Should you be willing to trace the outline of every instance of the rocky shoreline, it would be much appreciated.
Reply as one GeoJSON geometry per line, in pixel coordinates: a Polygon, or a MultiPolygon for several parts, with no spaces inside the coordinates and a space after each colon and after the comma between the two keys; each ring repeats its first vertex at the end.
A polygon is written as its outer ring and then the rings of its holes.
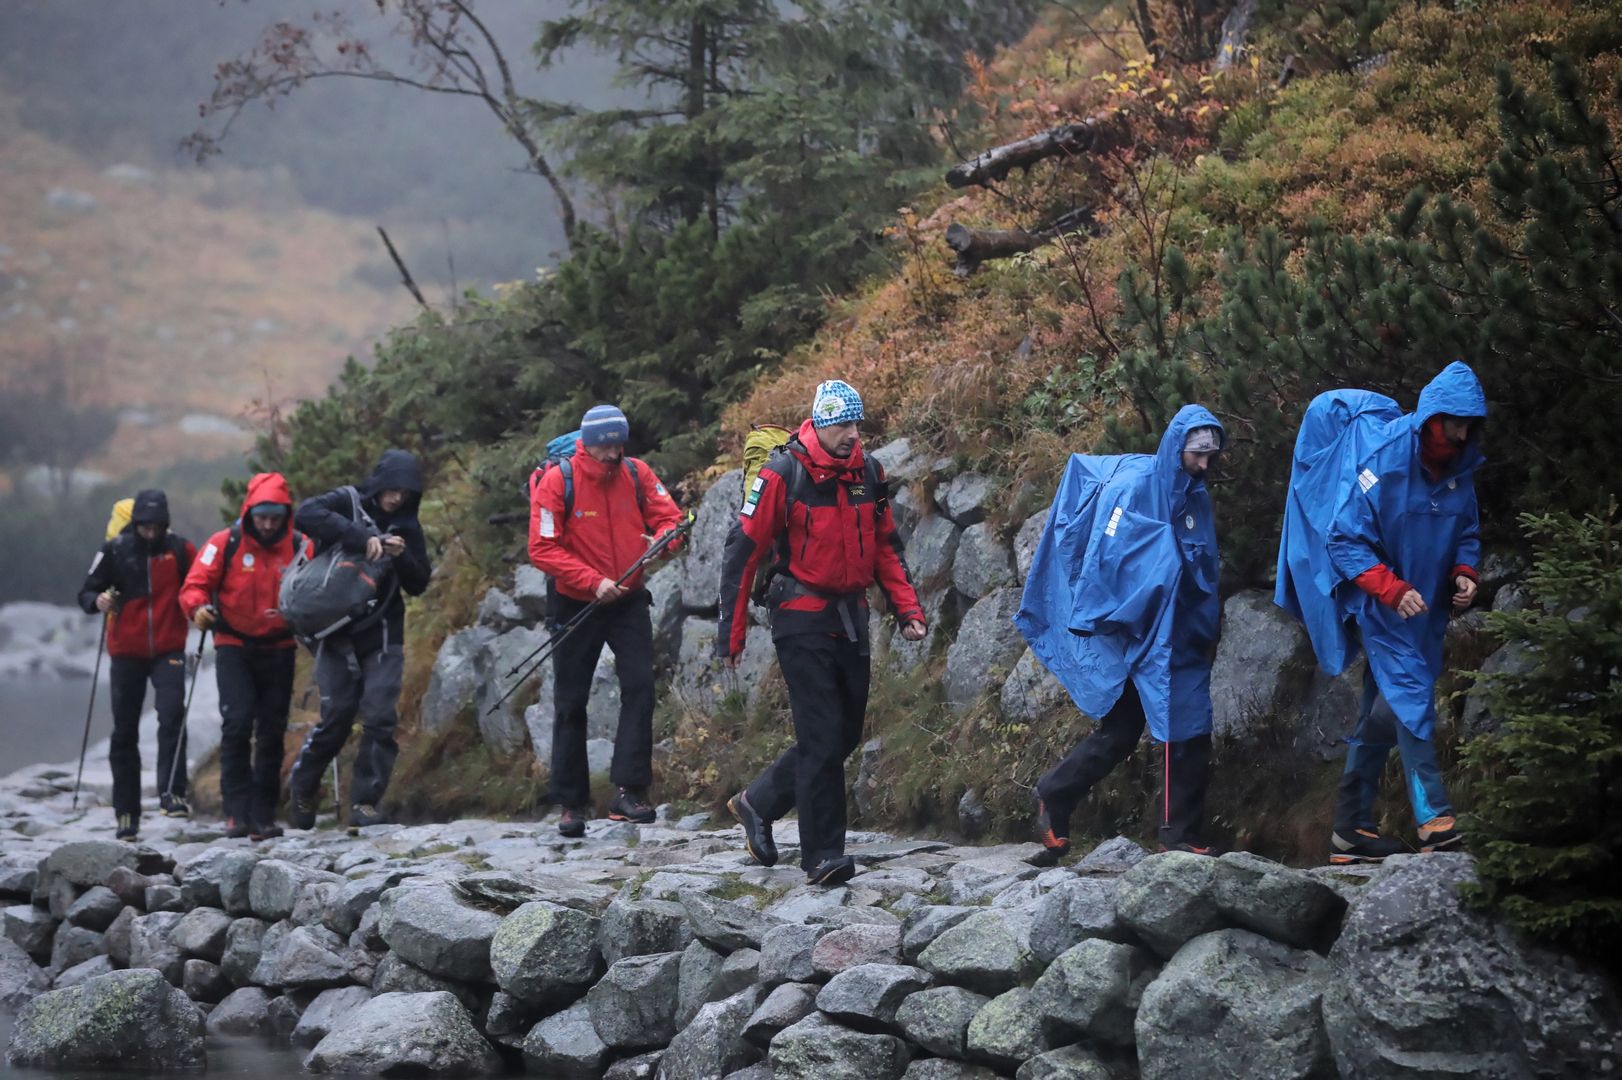
{"type": "Polygon", "coordinates": [[[914,1078],[1324,1077],[1342,1075],[1598,1076],[1622,1065],[1622,1012],[1607,977],[1578,960],[1519,943],[1506,929],[1460,906],[1456,887],[1473,876],[1469,855],[1400,856],[1378,869],[1291,869],[1252,855],[1150,854],[1121,837],[1069,865],[1043,870],[1024,862],[1036,845],[976,847],[853,833],[860,873],[844,888],[808,888],[794,863],[794,823],[781,823],[785,866],[750,864],[735,828],[712,828],[704,815],[646,827],[595,821],[583,841],[560,841],[550,825],[470,820],[443,825],[369,827],[358,839],[327,829],[253,846],[187,823],[142,846],[106,840],[97,813],[65,821],[56,797],[5,810],[0,837],[0,1010],[18,1012],[7,1059],[12,1066],[154,1070],[203,1066],[206,1034],[255,1035],[292,1044],[309,1072],[481,1074],[523,1070],[550,1077],[914,1078]]]}

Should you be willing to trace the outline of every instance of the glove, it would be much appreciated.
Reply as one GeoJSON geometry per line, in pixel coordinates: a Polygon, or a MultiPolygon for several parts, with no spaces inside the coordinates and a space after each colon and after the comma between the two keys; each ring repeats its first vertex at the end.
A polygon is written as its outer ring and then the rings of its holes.
{"type": "Polygon", "coordinates": [[[217,620],[217,614],[211,606],[206,605],[196,609],[192,617],[192,621],[196,628],[205,632],[211,629],[217,620]]]}

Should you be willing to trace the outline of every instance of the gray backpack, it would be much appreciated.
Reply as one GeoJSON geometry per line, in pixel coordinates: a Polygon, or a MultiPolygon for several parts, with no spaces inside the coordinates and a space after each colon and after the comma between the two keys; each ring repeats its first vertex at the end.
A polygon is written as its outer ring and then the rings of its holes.
{"type": "MultiPolygon", "coordinates": [[[[312,556],[307,545],[301,546],[283,576],[279,596],[279,611],[295,637],[311,648],[338,633],[352,633],[372,625],[382,617],[398,586],[387,556],[372,562],[362,554],[351,554],[337,543],[312,556]]],[[[375,522],[362,508],[357,488],[346,486],[352,504],[354,520],[376,528],[375,522]]]]}

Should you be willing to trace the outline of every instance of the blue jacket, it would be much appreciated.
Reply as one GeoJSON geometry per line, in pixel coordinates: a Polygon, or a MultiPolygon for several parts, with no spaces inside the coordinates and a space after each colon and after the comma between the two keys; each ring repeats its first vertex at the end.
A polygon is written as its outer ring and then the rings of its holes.
{"type": "Polygon", "coordinates": [[[1084,714],[1100,719],[1115,705],[1130,677],[1139,692],[1150,732],[1157,741],[1183,741],[1211,731],[1210,656],[1220,630],[1219,559],[1210,498],[1203,481],[1186,474],[1181,465],[1182,447],[1191,428],[1222,425],[1203,406],[1187,405],[1175,415],[1154,455],[1072,456],[1039,541],[1015,622],[1034,652],[1061,683],[1084,714]]]}
{"type": "Polygon", "coordinates": [[[1360,643],[1347,632],[1353,620],[1377,684],[1398,718],[1419,738],[1430,738],[1435,722],[1434,685],[1442,670],[1443,642],[1451,609],[1454,567],[1479,565],[1478,515],[1472,475],[1484,460],[1476,433],[1453,465],[1433,483],[1421,466],[1420,435],[1423,425],[1438,413],[1467,418],[1486,417],[1486,399],[1478,379],[1466,364],[1454,361],[1422,390],[1416,412],[1400,416],[1390,399],[1363,391],[1334,391],[1316,398],[1309,409],[1297,442],[1280,551],[1276,602],[1305,622],[1322,669],[1338,675],[1355,656],[1360,643]],[[1414,587],[1425,600],[1430,611],[1407,620],[1355,585],[1354,578],[1382,563],[1414,587]]]}

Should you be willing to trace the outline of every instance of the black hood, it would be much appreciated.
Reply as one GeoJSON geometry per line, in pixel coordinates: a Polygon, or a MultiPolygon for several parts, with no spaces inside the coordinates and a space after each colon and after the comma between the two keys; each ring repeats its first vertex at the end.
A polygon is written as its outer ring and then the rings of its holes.
{"type": "Polygon", "coordinates": [[[372,473],[360,490],[364,498],[375,501],[377,494],[386,489],[401,489],[408,493],[405,502],[393,516],[415,517],[420,500],[423,485],[420,465],[414,455],[407,451],[399,449],[391,449],[384,452],[372,473]]]}
{"type": "Polygon", "coordinates": [[[135,497],[130,520],[131,525],[153,524],[168,527],[171,521],[166,495],[162,490],[149,489],[139,491],[135,497]]]}

